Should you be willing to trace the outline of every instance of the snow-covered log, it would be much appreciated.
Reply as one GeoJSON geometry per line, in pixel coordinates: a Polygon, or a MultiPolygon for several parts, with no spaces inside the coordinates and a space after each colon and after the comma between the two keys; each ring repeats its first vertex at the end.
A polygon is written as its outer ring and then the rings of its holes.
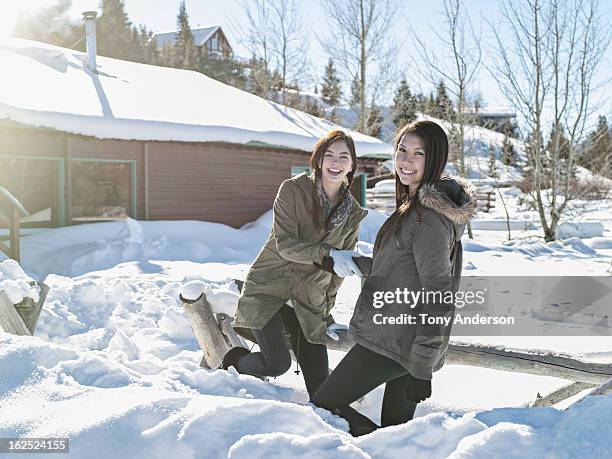
{"type": "Polygon", "coordinates": [[[180,299],[191,323],[192,329],[200,347],[204,353],[204,357],[199,365],[205,368],[214,369],[219,366],[225,353],[230,347],[222,332],[220,327],[203,292],[196,300],[189,300],[180,296],[180,299]]]}
{"type": "Polygon", "coordinates": [[[20,316],[15,308],[3,291],[0,291],[0,328],[5,332],[17,335],[31,335],[30,331],[20,316]]]}
{"type": "Polygon", "coordinates": [[[543,397],[538,398],[530,405],[533,407],[545,407],[554,405],[587,389],[595,387],[593,386],[595,385],[581,382],[573,382],[558,389],[543,397]]]}
{"type": "Polygon", "coordinates": [[[30,282],[30,285],[39,287],[40,291],[38,301],[35,301],[27,296],[18,304],[13,304],[5,292],[0,291],[0,328],[6,332],[17,335],[33,335],[39,317],[45,300],[49,290],[49,287],[43,283],[37,282],[30,282]]]}
{"type": "MultiPolygon", "coordinates": [[[[455,342],[451,342],[445,361],[448,364],[475,366],[491,369],[555,377],[586,384],[592,387],[608,382],[612,377],[612,364],[604,364],[585,362],[563,355],[548,352],[533,350],[509,350],[499,346],[492,346],[455,342]]],[[[343,332],[341,332],[337,341],[327,337],[327,347],[332,350],[347,351],[356,343],[343,332]]],[[[240,291],[244,282],[239,280],[234,280],[240,291]]]]}
{"type": "Polygon", "coordinates": [[[232,318],[226,314],[220,313],[222,314],[217,314],[217,320],[219,324],[220,329],[222,333],[225,337],[230,347],[244,347],[248,348],[247,344],[243,338],[237,334],[236,330],[232,326],[232,318]]]}
{"type": "MultiPolygon", "coordinates": [[[[598,385],[608,381],[612,376],[612,364],[602,364],[579,361],[570,357],[547,352],[531,350],[527,351],[509,350],[496,346],[491,346],[461,343],[451,343],[446,358],[446,364],[475,366],[498,370],[524,373],[545,376],[550,376],[593,385],[598,385]]],[[[355,344],[350,338],[341,336],[339,341],[328,339],[327,344],[329,349],[347,351],[355,344]]]]}
{"type": "Polygon", "coordinates": [[[612,393],[612,378],[610,379],[593,390],[589,395],[606,395],[612,393]]]}
{"type": "Polygon", "coordinates": [[[36,325],[41,314],[43,305],[49,291],[49,287],[43,283],[34,281],[29,284],[38,286],[40,290],[38,302],[26,296],[21,303],[14,305],[18,313],[31,334],[34,335],[36,325]]]}

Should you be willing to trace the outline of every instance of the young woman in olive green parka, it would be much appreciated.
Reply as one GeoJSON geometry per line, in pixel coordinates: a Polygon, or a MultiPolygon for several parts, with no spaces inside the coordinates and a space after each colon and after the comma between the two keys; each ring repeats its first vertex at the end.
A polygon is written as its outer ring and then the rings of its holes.
{"type": "Polygon", "coordinates": [[[238,372],[258,376],[279,376],[290,368],[291,359],[284,335],[288,332],[292,348],[302,369],[308,393],[312,395],[328,375],[326,336],[337,337],[336,330],[348,328],[335,323],[331,315],[337,292],[342,282],[342,277],[360,273],[352,258],[358,237],[360,222],[367,214],[350,193],[350,188],[357,166],[357,161],[353,139],[343,131],[334,130],[319,140],[310,159],[312,174],[302,174],[282,182],[273,206],[273,223],[270,235],[247,275],[235,317],[234,327],[251,328],[261,351],[252,353],[243,348],[234,348],[227,353],[221,368],[235,367],[238,372]],[[334,258],[335,275],[321,269],[314,264],[322,264],[324,255],[334,258]]]}

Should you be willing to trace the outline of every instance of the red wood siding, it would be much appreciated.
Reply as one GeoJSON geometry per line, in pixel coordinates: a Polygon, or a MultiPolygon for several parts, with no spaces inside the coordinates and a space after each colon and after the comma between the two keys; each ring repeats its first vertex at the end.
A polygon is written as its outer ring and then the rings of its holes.
{"type": "Polygon", "coordinates": [[[66,150],[66,134],[51,131],[17,127],[0,127],[0,156],[37,156],[64,157],[66,150]]]}
{"type": "Polygon", "coordinates": [[[273,200],[282,181],[291,177],[291,167],[307,165],[308,157],[307,153],[288,152],[226,144],[203,144],[199,145],[159,143],[150,143],[148,147],[149,181],[149,219],[192,219],[219,222],[238,227],[257,218],[272,207],[273,200]]]}
{"type": "MultiPolygon", "coordinates": [[[[291,177],[291,168],[297,166],[307,166],[309,153],[295,150],[268,147],[217,143],[145,142],[140,141],[102,140],[39,129],[0,127],[0,155],[23,156],[47,156],[109,160],[125,160],[136,161],[136,176],[137,218],[155,220],[178,220],[191,219],[218,222],[238,227],[257,218],[271,208],[279,186],[283,180],[291,177]],[[147,200],[149,205],[147,214],[146,204],[147,200]]],[[[359,160],[359,170],[371,172],[379,165],[377,160],[359,160]]]]}

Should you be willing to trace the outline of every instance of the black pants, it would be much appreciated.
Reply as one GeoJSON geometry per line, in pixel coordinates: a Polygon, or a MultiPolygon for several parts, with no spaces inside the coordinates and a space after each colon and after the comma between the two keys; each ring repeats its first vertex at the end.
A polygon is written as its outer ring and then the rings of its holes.
{"type": "Polygon", "coordinates": [[[405,400],[409,373],[397,362],[357,344],[351,349],[329,376],[311,399],[312,403],[328,410],[346,419],[349,424],[351,434],[356,436],[372,432],[379,427],[375,423],[349,406],[352,403],[382,384],[386,382],[381,414],[381,423],[383,427],[405,423],[413,418],[417,403],[405,400]]]}
{"type": "Polygon", "coordinates": [[[291,358],[284,331],[288,332],[291,346],[302,370],[307,390],[310,398],[314,394],[329,374],[328,357],[326,345],[310,343],[305,339],[294,310],[285,304],[278,313],[266,324],[262,330],[253,330],[261,351],[252,353],[240,359],[236,368],[239,373],[257,376],[279,376],[285,373],[291,366],[291,358]]]}

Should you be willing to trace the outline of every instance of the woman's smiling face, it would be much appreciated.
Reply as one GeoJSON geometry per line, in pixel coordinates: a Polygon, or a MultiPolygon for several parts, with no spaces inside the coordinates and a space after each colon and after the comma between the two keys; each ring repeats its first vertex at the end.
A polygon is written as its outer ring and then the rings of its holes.
{"type": "Polygon", "coordinates": [[[322,165],[322,179],[329,183],[333,183],[342,182],[343,180],[351,170],[353,165],[350,152],[347,143],[343,140],[337,140],[330,144],[323,156],[322,165]]]}
{"type": "Polygon", "coordinates": [[[406,134],[399,141],[395,155],[395,170],[402,184],[410,187],[411,190],[415,190],[423,179],[425,168],[425,150],[422,140],[417,136],[413,134],[406,134]]]}

